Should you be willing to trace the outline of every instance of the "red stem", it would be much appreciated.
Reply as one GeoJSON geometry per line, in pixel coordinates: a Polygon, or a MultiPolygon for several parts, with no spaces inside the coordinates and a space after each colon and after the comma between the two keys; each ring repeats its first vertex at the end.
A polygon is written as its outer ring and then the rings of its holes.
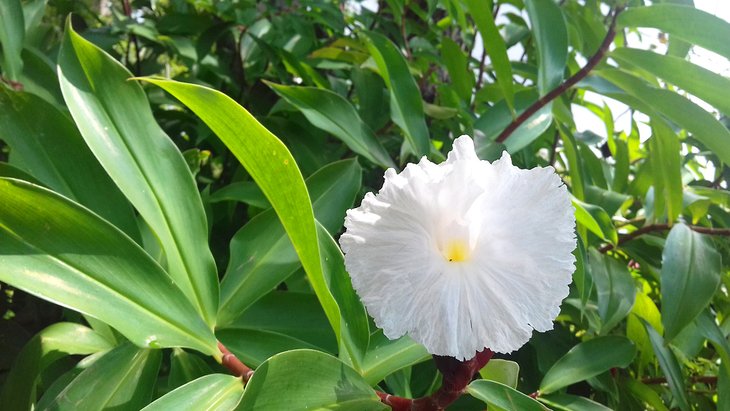
{"type": "Polygon", "coordinates": [[[615,37],[616,33],[616,23],[618,15],[623,9],[620,7],[614,10],[612,18],[607,34],[597,52],[591,58],[583,68],[554,89],[549,92],[534,103],[524,111],[497,136],[496,142],[503,143],[517,128],[550,102],[561,95],[588,75],[603,59],[615,37]]]}
{"type": "Polygon", "coordinates": [[[220,342],[218,342],[218,346],[219,350],[223,353],[221,364],[229,370],[234,376],[241,377],[246,384],[253,375],[254,371],[243,363],[220,342]]]}
{"type": "Polygon", "coordinates": [[[463,393],[475,374],[486,365],[493,355],[492,351],[486,348],[482,351],[477,353],[475,357],[466,361],[459,361],[452,357],[434,356],[434,360],[438,369],[443,374],[442,386],[435,392],[429,396],[413,399],[409,399],[377,391],[382,403],[391,406],[393,411],[441,411],[458,399],[463,393]]]}

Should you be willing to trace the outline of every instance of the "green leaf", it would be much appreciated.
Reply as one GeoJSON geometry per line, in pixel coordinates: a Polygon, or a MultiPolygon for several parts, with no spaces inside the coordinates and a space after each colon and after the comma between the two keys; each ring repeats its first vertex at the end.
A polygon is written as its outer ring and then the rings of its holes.
{"type": "Polygon", "coordinates": [[[285,351],[302,348],[308,348],[335,353],[337,349],[337,339],[330,329],[327,319],[315,296],[311,294],[288,291],[273,291],[250,306],[235,322],[215,332],[219,339],[247,365],[257,367],[271,356],[285,351]],[[296,312],[296,316],[290,314],[296,312]]]}
{"type": "Polygon", "coordinates": [[[318,233],[325,277],[329,289],[337,302],[341,316],[340,343],[340,358],[360,373],[363,361],[369,342],[370,333],[367,313],[364,306],[353,288],[350,277],[345,268],[344,256],[337,243],[322,225],[318,223],[318,233]]]}
{"type": "Polygon", "coordinates": [[[23,66],[23,62],[21,58],[25,34],[24,19],[22,5],[20,0],[4,0],[0,2],[0,45],[2,45],[2,51],[3,57],[2,64],[3,72],[10,80],[17,81],[22,73],[23,66]]]}
{"type": "Polygon", "coordinates": [[[34,336],[23,348],[17,356],[0,392],[0,401],[5,411],[23,411],[31,409],[36,399],[36,387],[40,374],[53,362],[65,356],[74,355],[85,355],[110,349],[112,345],[108,341],[91,329],[82,325],[74,323],[60,322],[46,328],[34,336]]]}
{"type": "Polygon", "coordinates": [[[116,228],[88,210],[49,190],[18,180],[0,178],[0,257],[0,280],[37,296],[94,317],[111,325],[137,345],[159,347],[185,346],[210,355],[220,355],[215,338],[200,316],[160,266],[137,245],[116,228]]]}
{"type": "MultiPolygon", "coordinates": [[[[218,316],[219,326],[227,326],[259,298],[266,294],[287,278],[300,267],[299,259],[285,231],[272,209],[259,214],[235,234],[231,242],[231,257],[228,268],[221,284],[221,304],[218,316]]],[[[315,216],[330,232],[336,232],[341,228],[346,210],[352,206],[355,197],[360,187],[361,169],[355,160],[344,160],[327,165],[308,178],[307,183],[315,216]]]]}
{"type": "Polygon", "coordinates": [[[565,19],[559,6],[553,0],[526,0],[525,5],[531,23],[533,36],[537,44],[538,56],[538,88],[541,97],[561,84],[567,64],[568,52],[568,34],[565,19]]]}
{"type": "Polygon", "coordinates": [[[146,96],[139,84],[128,80],[132,76],[121,64],[73,31],[69,20],[59,56],[59,78],[64,97],[81,133],[89,147],[107,172],[156,234],[166,254],[169,274],[209,325],[213,325],[218,304],[218,286],[216,266],[208,246],[207,224],[202,202],[192,175],[181,153],[156,122],[149,107],[146,96]]]}
{"type": "Polygon", "coordinates": [[[636,345],[639,352],[638,364],[641,370],[654,359],[651,348],[651,344],[642,321],[643,320],[649,323],[661,334],[664,330],[661,321],[661,316],[659,310],[653,300],[643,292],[638,292],[636,296],[635,303],[632,308],[631,315],[627,319],[626,336],[632,340],[636,345]]]}
{"type": "Polygon", "coordinates": [[[681,213],[683,206],[683,194],[681,170],[680,143],[678,138],[669,125],[662,120],[655,118],[652,122],[652,136],[648,141],[649,155],[649,160],[654,182],[654,218],[660,219],[666,210],[667,221],[672,224],[681,213]]]}
{"type": "Polygon", "coordinates": [[[596,205],[586,203],[581,201],[576,198],[572,198],[572,204],[575,210],[576,221],[593,233],[612,244],[617,244],[618,240],[618,234],[608,213],[602,208],[596,205]]]}
{"type": "Polygon", "coordinates": [[[691,410],[686,393],[684,379],[680,365],[672,350],[667,346],[659,333],[645,321],[642,321],[645,327],[652,345],[661,369],[665,375],[671,391],[677,404],[682,411],[687,411],[691,410]]]}
{"type": "Polygon", "coordinates": [[[300,259],[312,286],[320,301],[334,329],[339,330],[339,317],[336,304],[326,285],[321,266],[315,222],[309,196],[302,175],[289,151],[280,140],[259,123],[251,114],[229,97],[215,90],[196,85],[160,79],[144,79],[162,88],[177,98],[203,120],[234,154],[254,180],[272,205],[283,225],[300,259]]]}
{"type": "Polygon", "coordinates": [[[657,411],[669,411],[660,395],[651,388],[635,379],[630,377],[622,379],[629,391],[639,399],[652,407],[657,411]]]}
{"type": "Polygon", "coordinates": [[[167,382],[167,390],[173,390],[187,383],[205,375],[213,373],[211,367],[199,356],[195,354],[189,353],[179,348],[174,348],[170,357],[170,370],[167,382]]]}
{"type": "Polygon", "coordinates": [[[484,379],[498,382],[506,385],[516,389],[518,383],[520,366],[517,362],[506,360],[492,358],[479,372],[480,376],[484,379]]]}
{"type": "Polygon", "coordinates": [[[214,410],[221,411],[234,410],[240,401],[244,390],[244,386],[240,378],[223,374],[210,374],[199,378],[172,391],[143,408],[142,411],[165,411],[169,410],[184,411],[214,410]]]}
{"type": "Polygon", "coordinates": [[[409,337],[405,336],[395,340],[391,340],[384,336],[383,331],[379,329],[371,335],[368,350],[364,359],[361,375],[372,385],[376,384],[387,376],[394,372],[404,368],[422,362],[432,357],[422,345],[415,342],[409,337]]]}
{"type": "Polygon", "coordinates": [[[161,350],[141,349],[127,342],[102,356],[70,382],[43,410],[50,410],[54,411],[88,409],[140,409],[150,401],[162,357],[161,350]]]}
{"type": "Polygon", "coordinates": [[[469,394],[487,403],[508,411],[543,411],[547,409],[535,400],[513,388],[495,381],[481,380],[477,380],[470,383],[466,390],[469,394]]]}
{"type": "MultiPolygon", "coordinates": [[[[672,91],[653,87],[636,77],[616,69],[604,69],[596,72],[602,77],[624,90],[633,98],[638,100],[643,105],[656,111],[681,127],[692,133],[694,137],[715,153],[724,163],[730,163],[730,131],[711,114],[686,98],[672,91]]],[[[656,117],[656,113],[648,112],[649,116],[656,117]]],[[[637,107],[644,111],[646,107],[637,107]]]]}
{"type": "Polygon", "coordinates": [[[636,347],[628,338],[621,336],[602,336],[581,343],[575,346],[554,364],[547,372],[541,381],[539,391],[544,394],[548,394],[570,385],[596,376],[615,367],[625,368],[632,362],[636,354],[636,347]]]}
{"type": "Polygon", "coordinates": [[[247,385],[242,400],[236,409],[240,411],[256,410],[269,411],[289,410],[293,411],[317,409],[366,411],[373,410],[388,410],[387,406],[381,403],[378,397],[368,383],[350,367],[333,357],[317,351],[307,350],[295,350],[273,356],[259,367],[247,385]]]}
{"type": "Polygon", "coordinates": [[[507,52],[507,47],[495,23],[490,5],[490,2],[475,0],[466,0],[466,5],[472,17],[481,36],[483,47],[489,55],[496,74],[497,82],[502,91],[507,105],[513,114],[515,111],[515,93],[513,85],[512,69],[507,52]]]}
{"type": "Polygon", "coordinates": [[[255,183],[250,181],[244,181],[240,182],[232,183],[214,192],[208,199],[209,202],[236,201],[242,202],[252,206],[264,209],[270,208],[271,206],[269,202],[255,183]]]}
{"type": "Polygon", "coordinates": [[[410,72],[406,60],[391,41],[380,33],[368,32],[364,36],[369,51],[376,63],[381,76],[390,92],[390,100],[391,116],[393,120],[403,131],[413,154],[419,157],[430,154],[430,145],[429,132],[425,121],[423,103],[418,86],[410,72]]]}
{"type": "Polygon", "coordinates": [[[610,411],[612,409],[601,404],[584,397],[560,393],[556,393],[548,396],[542,396],[538,397],[538,400],[548,405],[553,409],[563,411],[610,411]]]}
{"type": "Polygon", "coordinates": [[[661,287],[662,301],[671,303],[662,304],[661,310],[666,340],[671,340],[675,337],[705,309],[710,302],[720,283],[721,275],[721,256],[714,248],[710,240],[701,234],[693,231],[685,225],[680,223],[674,226],[669,234],[662,254],[661,287]]]}
{"type": "Polygon", "coordinates": [[[55,191],[89,208],[136,240],[140,237],[132,208],[94,157],[71,120],[50,103],[30,93],[14,92],[4,88],[0,89],[0,136],[11,148],[11,161],[55,191]]]}
{"type": "Polygon", "coordinates": [[[730,59],[730,44],[726,40],[730,35],[730,24],[721,18],[691,6],[664,3],[666,4],[656,4],[646,7],[632,7],[621,13],[618,19],[618,27],[641,27],[654,28],[714,52],[730,59]]]}
{"type": "Polygon", "coordinates": [[[602,254],[593,248],[589,250],[589,260],[591,276],[594,282],[597,293],[599,314],[603,322],[601,332],[605,332],[610,330],[629,314],[635,301],[636,289],[633,279],[626,266],[616,259],[602,254]]]}
{"type": "MultiPolygon", "coordinates": [[[[553,120],[552,112],[550,107],[543,107],[515,130],[504,143],[508,152],[513,154],[530,144],[547,130],[553,120]]],[[[475,121],[474,128],[483,132],[487,141],[494,141],[499,135],[514,119],[511,107],[507,105],[506,100],[500,100],[475,121]]],[[[514,109],[517,113],[521,113],[537,100],[538,96],[535,88],[517,92],[514,97],[514,109]]],[[[479,144],[483,148],[486,144],[479,144]]]]}
{"type": "Polygon", "coordinates": [[[356,153],[361,155],[370,161],[385,168],[395,167],[395,164],[383,146],[376,138],[371,129],[363,122],[355,109],[350,102],[332,91],[310,87],[301,87],[280,85],[267,82],[266,84],[291,104],[298,108],[313,125],[337,137],[356,153]]]}
{"type": "Polygon", "coordinates": [[[660,78],[703,100],[717,108],[726,115],[730,115],[730,102],[721,91],[730,89],[730,79],[722,76],[679,57],[660,54],[651,51],[621,47],[613,51],[610,56],[623,65],[643,69],[660,78]]]}
{"type": "Polygon", "coordinates": [[[449,37],[443,36],[441,46],[441,56],[449,74],[449,78],[455,90],[461,99],[470,103],[475,83],[474,73],[469,70],[468,61],[468,57],[457,43],[449,37]]]}

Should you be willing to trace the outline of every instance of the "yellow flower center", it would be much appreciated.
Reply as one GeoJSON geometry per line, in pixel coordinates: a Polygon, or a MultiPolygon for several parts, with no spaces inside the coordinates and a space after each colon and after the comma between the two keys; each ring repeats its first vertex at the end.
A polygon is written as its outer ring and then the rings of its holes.
{"type": "Polygon", "coordinates": [[[462,262],[468,259],[469,255],[469,248],[467,244],[463,241],[459,240],[451,240],[446,246],[443,253],[445,258],[450,262],[462,262]]]}

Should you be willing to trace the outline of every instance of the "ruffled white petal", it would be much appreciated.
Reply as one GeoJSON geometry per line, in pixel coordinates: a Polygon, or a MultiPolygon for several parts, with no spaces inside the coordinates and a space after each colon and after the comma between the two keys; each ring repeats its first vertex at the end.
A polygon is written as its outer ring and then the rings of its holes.
{"type": "Polygon", "coordinates": [[[574,215],[567,190],[552,168],[520,169],[512,165],[508,153],[493,163],[478,160],[470,137],[462,136],[454,141],[454,147],[445,162],[437,165],[424,158],[417,164],[410,164],[399,174],[391,169],[386,171],[384,185],[377,195],[367,194],[359,207],[348,211],[345,223],[346,230],[340,240],[353,285],[376,323],[390,339],[408,334],[434,354],[466,359],[486,347],[498,352],[512,352],[528,341],[533,330],[544,331],[551,329],[561,302],[566,297],[574,266],[574,215]]]}

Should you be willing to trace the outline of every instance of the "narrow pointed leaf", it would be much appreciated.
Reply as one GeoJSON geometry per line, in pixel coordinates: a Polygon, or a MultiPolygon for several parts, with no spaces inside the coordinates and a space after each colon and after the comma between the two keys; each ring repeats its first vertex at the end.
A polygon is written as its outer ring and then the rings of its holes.
{"type": "Polygon", "coordinates": [[[507,411],[543,411],[547,409],[535,400],[511,387],[495,381],[483,380],[477,380],[470,383],[466,390],[471,395],[487,403],[491,406],[495,406],[507,411]]]}
{"type": "Polygon", "coordinates": [[[634,304],[636,293],[636,287],[627,267],[616,259],[602,254],[594,249],[590,249],[589,254],[590,271],[597,293],[599,314],[603,323],[601,330],[603,332],[609,331],[629,314],[634,304]]]}
{"type": "Polygon", "coordinates": [[[682,411],[689,411],[690,409],[685,387],[684,378],[679,362],[670,348],[666,345],[661,335],[647,322],[642,320],[648,334],[658,362],[661,369],[665,375],[671,391],[677,404],[682,411]]]}
{"type": "Polygon", "coordinates": [[[576,345],[550,368],[544,376],[539,389],[541,393],[548,394],[577,382],[588,379],[616,367],[625,368],[632,362],[636,354],[636,347],[628,338],[621,336],[602,336],[576,345]]]}
{"type": "Polygon", "coordinates": [[[0,392],[0,401],[5,411],[23,411],[31,409],[36,399],[36,387],[40,374],[53,362],[65,356],[74,355],[85,355],[111,349],[111,343],[89,328],[80,324],[62,322],[51,325],[34,336],[23,348],[16,358],[15,362],[7,377],[0,392]]]}
{"type": "Polygon", "coordinates": [[[375,392],[363,378],[347,365],[333,357],[320,352],[309,350],[295,350],[273,356],[258,368],[247,385],[242,400],[236,409],[242,411],[271,411],[288,410],[293,411],[317,409],[370,411],[371,410],[388,410],[387,406],[381,403],[375,392]]]}
{"type": "Polygon", "coordinates": [[[247,111],[226,95],[215,90],[196,85],[158,79],[144,79],[162,88],[177,98],[203,120],[234,154],[254,180],[272,205],[284,227],[296,251],[312,285],[334,329],[339,333],[339,315],[336,304],[326,285],[321,265],[315,221],[309,195],[302,175],[292,155],[283,143],[262,125],[247,111]]]}
{"type": "MultiPolygon", "coordinates": [[[[599,75],[622,89],[632,97],[688,131],[698,140],[702,143],[725,163],[730,165],[730,131],[710,113],[686,98],[672,91],[665,89],[656,88],[628,73],[615,69],[600,70],[599,75]]],[[[652,116],[655,113],[649,112],[645,114],[652,116]]],[[[643,111],[644,107],[636,107],[643,111]]]]}
{"type": "Polygon", "coordinates": [[[352,104],[339,95],[331,91],[312,87],[303,87],[289,86],[267,83],[275,92],[299,109],[312,124],[321,129],[330,133],[338,138],[356,153],[361,155],[370,161],[385,168],[396,166],[383,146],[376,138],[371,129],[362,120],[352,104]]]}
{"type": "Polygon", "coordinates": [[[538,87],[541,97],[558,86],[562,81],[567,64],[568,52],[568,34],[565,19],[559,6],[552,0],[526,0],[525,5],[531,22],[533,37],[536,41],[538,52],[538,87]]]}
{"type": "Polygon", "coordinates": [[[730,59],[730,43],[725,40],[730,37],[730,23],[717,16],[691,6],[665,3],[643,7],[632,7],[621,13],[618,19],[618,27],[641,27],[654,28],[687,41],[693,44],[700,46],[730,59]]]}
{"type": "Polygon", "coordinates": [[[150,401],[162,357],[161,350],[141,349],[128,343],[118,347],[107,353],[82,372],[67,385],[43,410],[64,411],[86,410],[97,409],[140,409],[150,401]]]}
{"type": "Polygon", "coordinates": [[[137,345],[164,347],[184,346],[212,355],[219,354],[215,338],[200,316],[162,268],[136,244],[119,230],[90,211],[51,191],[19,180],[0,178],[0,253],[0,280],[32,294],[104,321],[119,331],[137,345]]]}
{"type": "Polygon", "coordinates": [[[409,337],[405,336],[395,340],[391,340],[384,336],[382,330],[378,330],[370,336],[370,341],[367,354],[364,359],[362,373],[363,377],[372,385],[376,384],[387,376],[394,372],[404,368],[424,361],[432,357],[422,345],[415,342],[409,337]]]}
{"type": "Polygon", "coordinates": [[[560,393],[556,393],[548,396],[540,396],[538,400],[548,405],[553,409],[559,411],[610,411],[613,409],[584,397],[560,393]]]}
{"type": "Polygon", "coordinates": [[[129,80],[131,74],[110,56],[74,32],[68,23],[59,57],[59,78],[64,98],[87,144],[107,172],[139,212],[157,236],[166,254],[170,275],[204,318],[209,325],[213,325],[218,304],[217,270],[207,242],[207,223],[200,196],[190,171],[181,153],[155,121],[143,90],[139,84],[129,80]]]}
{"type": "Polygon", "coordinates": [[[664,328],[666,340],[672,340],[707,307],[720,284],[721,276],[721,256],[714,248],[710,240],[700,233],[693,231],[683,223],[674,226],[669,234],[662,255],[661,284],[662,300],[671,304],[662,304],[662,321],[664,328]]]}
{"type": "Polygon", "coordinates": [[[30,93],[16,92],[0,88],[0,136],[11,148],[11,161],[55,191],[91,209],[135,239],[140,237],[133,211],[126,199],[116,187],[89,149],[71,120],[53,105],[30,93]]]}
{"type": "Polygon", "coordinates": [[[618,243],[618,234],[610,217],[603,208],[593,204],[588,204],[573,197],[572,204],[575,209],[575,214],[577,222],[582,225],[587,229],[601,238],[613,244],[618,243]]]}
{"type": "Polygon", "coordinates": [[[611,57],[617,60],[623,65],[643,69],[662,79],[711,104],[726,115],[730,116],[730,102],[720,90],[730,90],[730,79],[679,57],[660,54],[650,51],[623,47],[615,50],[611,53],[611,57]]]}
{"type": "MultiPolygon", "coordinates": [[[[224,327],[230,324],[258,299],[265,295],[302,266],[284,228],[272,209],[260,213],[235,234],[231,242],[231,258],[224,278],[221,284],[221,305],[219,311],[219,326],[224,327]]],[[[327,165],[310,176],[306,182],[311,198],[315,217],[328,231],[335,233],[341,228],[346,210],[352,206],[355,197],[360,188],[361,170],[356,161],[344,160],[327,165]]]]}
{"type": "Polygon", "coordinates": [[[168,393],[142,409],[144,411],[165,411],[169,410],[184,411],[227,411],[235,409],[241,399],[244,389],[243,383],[240,378],[223,374],[211,374],[199,378],[168,393]]]}
{"type": "Polygon", "coordinates": [[[379,71],[390,93],[391,118],[403,131],[413,153],[418,157],[430,154],[430,143],[429,132],[425,120],[423,103],[420,92],[415,80],[409,71],[408,64],[403,56],[389,39],[381,34],[369,31],[364,37],[369,51],[376,63],[379,71]]]}
{"type": "Polygon", "coordinates": [[[513,85],[512,68],[507,52],[507,48],[504,40],[501,35],[493,17],[493,12],[489,6],[490,2],[475,0],[467,0],[466,5],[472,17],[481,36],[483,46],[489,56],[496,75],[498,84],[502,91],[507,105],[512,113],[514,113],[514,103],[515,93],[513,85]]]}
{"type": "Polygon", "coordinates": [[[17,81],[21,75],[23,66],[21,55],[25,35],[24,18],[21,0],[4,0],[0,2],[0,44],[2,47],[2,71],[10,80],[17,81]]]}

